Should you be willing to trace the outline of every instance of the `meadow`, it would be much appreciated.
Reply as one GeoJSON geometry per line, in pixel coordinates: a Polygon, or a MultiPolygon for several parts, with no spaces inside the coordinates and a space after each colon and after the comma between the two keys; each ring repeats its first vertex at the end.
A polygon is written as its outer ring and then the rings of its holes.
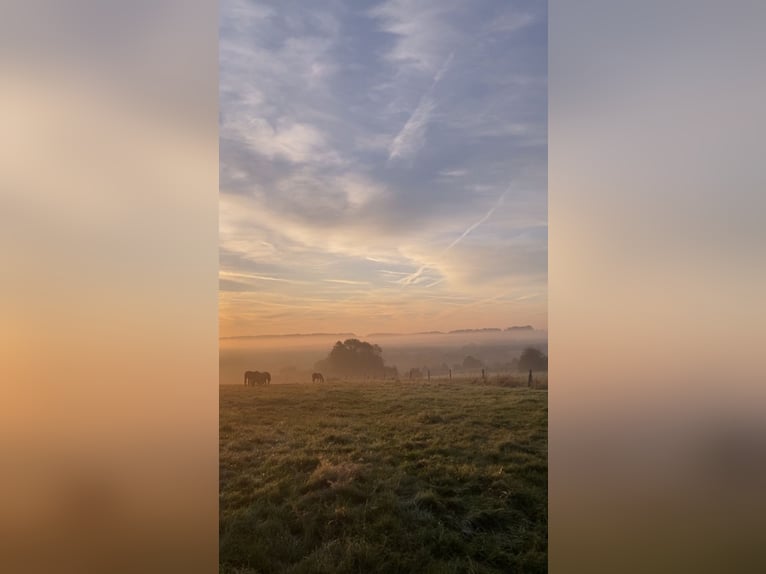
{"type": "Polygon", "coordinates": [[[290,573],[498,573],[503,572],[534,573],[547,571],[547,391],[458,380],[451,382],[330,382],[323,384],[276,384],[252,387],[228,385],[220,386],[220,415],[219,558],[221,574],[290,573]]]}

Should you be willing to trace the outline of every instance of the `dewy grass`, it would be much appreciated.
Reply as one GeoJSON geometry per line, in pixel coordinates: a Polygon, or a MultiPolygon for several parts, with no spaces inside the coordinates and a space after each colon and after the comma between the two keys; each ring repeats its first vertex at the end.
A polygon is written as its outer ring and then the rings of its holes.
{"type": "Polygon", "coordinates": [[[547,391],[467,382],[412,383],[372,382],[368,383],[335,383],[250,387],[222,386],[220,392],[220,571],[225,574],[281,573],[484,572],[546,572],[547,562],[547,391]]]}

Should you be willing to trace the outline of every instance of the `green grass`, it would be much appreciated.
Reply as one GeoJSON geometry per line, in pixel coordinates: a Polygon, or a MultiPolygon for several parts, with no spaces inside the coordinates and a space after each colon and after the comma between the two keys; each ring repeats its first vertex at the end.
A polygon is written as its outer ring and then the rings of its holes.
{"type": "Polygon", "coordinates": [[[220,392],[220,570],[221,574],[288,573],[370,573],[547,572],[547,395],[546,391],[459,382],[448,383],[372,382],[280,385],[254,387],[222,386],[220,392]]]}

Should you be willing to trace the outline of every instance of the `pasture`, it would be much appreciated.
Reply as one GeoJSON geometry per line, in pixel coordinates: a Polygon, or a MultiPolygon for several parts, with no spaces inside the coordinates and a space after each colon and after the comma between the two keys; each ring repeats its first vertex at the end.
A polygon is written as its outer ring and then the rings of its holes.
{"type": "Polygon", "coordinates": [[[547,391],[467,382],[374,382],[362,383],[339,382],[220,387],[220,416],[219,557],[221,574],[290,573],[453,573],[547,572],[547,391]]]}

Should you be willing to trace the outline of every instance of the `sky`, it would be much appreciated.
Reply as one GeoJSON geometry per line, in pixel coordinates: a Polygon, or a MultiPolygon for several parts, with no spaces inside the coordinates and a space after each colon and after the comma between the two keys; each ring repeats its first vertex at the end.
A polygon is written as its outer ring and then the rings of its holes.
{"type": "Polygon", "coordinates": [[[547,329],[547,3],[543,1],[426,0],[274,2],[223,0],[220,5],[219,66],[220,242],[220,336],[331,332],[410,332],[524,325],[547,329]]]}

